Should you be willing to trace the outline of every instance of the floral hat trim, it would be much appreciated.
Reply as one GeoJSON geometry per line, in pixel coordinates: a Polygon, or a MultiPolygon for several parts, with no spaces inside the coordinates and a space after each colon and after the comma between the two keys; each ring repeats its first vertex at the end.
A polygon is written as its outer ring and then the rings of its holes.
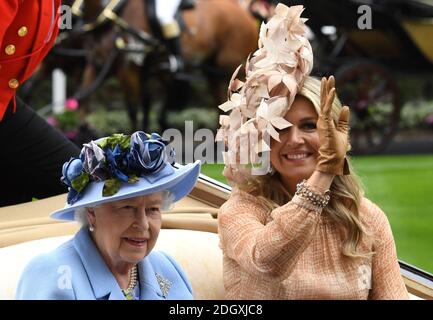
{"type": "Polygon", "coordinates": [[[87,185],[93,181],[105,181],[102,192],[102,196],[107,197],[111,196],[117,193],[123,183],[128,183],[132,184],[138,182],[140,177],[160,172],[165,166],[175,164],[175,153],[173,148],[167,144],[170,144],[156,133],[148,134],[138,131],[131,135],[117,134],[84,144],[79,157],[71,159],[63,164],[61,181],[70,188],[67,199],[67,203],[71,205],[80,199],[84,192],[87,185]]]}
{"type": "Polygon", "coordinates": [[[293,125],[283,118],[293,102],[298,91],[313,68],[313,55],[311,46],[306,36],[307,29],[304,23],[308,20],[300,17],[304,9],[301,5],[289,7],[280,3],[275,10],[275,15],[266,23],[261,25],[259,39],[259,49],[247,59],[245,69],[246,79],[245,83],[236,78],[241,66],[236,69],[230,81],[228,89],[228,101],[218,106],[223,112],[232,112],[228,115],[221,115],[219,121],[221,126],[217,134],[216,141],[223,141],[227,150],[224,154],[225,166],[240,169],[239,156],[242,147],[253,152],[249,152],[249,164],[256,163],[258,153],[265,151],[270,151],[270,147],[263,137],[268,136],[280,142],[278,131],[293,125]]]}

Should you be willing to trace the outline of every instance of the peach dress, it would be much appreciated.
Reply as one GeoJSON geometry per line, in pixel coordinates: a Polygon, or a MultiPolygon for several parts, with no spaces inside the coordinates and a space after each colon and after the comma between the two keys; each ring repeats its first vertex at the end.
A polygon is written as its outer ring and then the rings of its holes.
{"type": "Polygon", "coordinates": [[[387,218],[380,208],[364,197],[360,209],[360,218],[371,238],[361,242],[361,248],[373,250],[375,254],[370,259],[352,259],[341,254],[342,233],[320,208],[314,206],[306,199],[296,196],[286,204],[269,212],[257,198],[243,191],[234,189],[230,198],[221,208],[218,217],[220,244],[223,251],[223,276],[227,299],[408,299],[408,294],[400,272],[393,235],[387,218]]]}

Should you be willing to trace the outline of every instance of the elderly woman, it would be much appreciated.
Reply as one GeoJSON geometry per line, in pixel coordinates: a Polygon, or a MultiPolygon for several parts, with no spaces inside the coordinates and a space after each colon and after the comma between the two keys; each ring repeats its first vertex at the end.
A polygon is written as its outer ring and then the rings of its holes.
{"type": "MultiPolygon", "coordinates": [[[[350,149],[348,137],[349,107],[343,107],[336,96],[334,78],[318,80],[308,76],[312,68],[311,46],[306,38],[304,19],[300,18],[302,6],[289,7],[279,4],[276,9],[276,14],[260,31],[260,49],[254,54],[247,67],[245,84],[236,79],[230,82],[231,95],[229,101],[222,106],[222,110],[232,110],[230,116],[222,116],[220,136],[228,145],[225,174],[232,181],[234,188],[230,199],[222,206],[218,217],[221,245],[224,255],[224,283],[228,299],[406,299],[408,294],[401,276],[391,229],[386,216],[381,209],[365,197],[361,185],[352,168],[346,152],[350,149]],[[268,150],[270,165],[266,174],[254,167],[243,166],[241,148],[249,144],[250,149],[264,153],[268,150]],[[267,134],[273,138],[266,141],[267,134]]],[[[253,152],[249,163],[257,164],[258,155],[253,152]]]]}
{"type": "Polygon", "coordinates": [[[162,252],[152,252],[158,237],[161,226],[161,211],[168,208],[170,203],[179,200],[188,194],[195,184],[200,170],[199,162],[175,168],[171,165],[174,161],[174,150],[157,134],[148,135],[142,132],[136,132],[130,136],[118,134],[85,144],[79,158],[74,158],[64,164],[62,181],[70,187],[65,208],[54,212],[51,216],[56,219],[81,221],[82,227],[73,239],[63,244],[52,252],[35,257],[24,270],[19,283],[16,295],[17,299],[126,299],[130,300],[159,299],[192,299],[192,291],[190,283],[179,265],[169,256],[162,252]]]}

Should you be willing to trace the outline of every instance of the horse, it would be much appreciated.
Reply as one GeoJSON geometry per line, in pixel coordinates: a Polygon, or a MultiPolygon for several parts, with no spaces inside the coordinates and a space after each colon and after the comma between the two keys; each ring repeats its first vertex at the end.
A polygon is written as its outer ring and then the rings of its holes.
{"type": "MultiPolygon", "coordinates": [[[[197,0],[194,9],[180,12],[185,28],[181,35],[182,53],[186,66],[186,70],[199,69],[204,72],[216,104],[225,100],[227,82],[232,72],[245,61],[249,54],[257,48],[258,35],[257,22],[253,15],[242,7],[237,0],[197,0]]],[[[161,66],[167,65],[167,55],[162,46],[145,44],[142,48],[143,52],[135,53],[135,58],[142,59],[141,63],[131,58],[131,53],[121,52],[114,60],[112,72],[116,75],[122,87],[131,124],[131,131],[138,129],[137,113],[139,104],[143,109],[143,117],[142,128],[146,131],[149,127],[149,114],[152,97],[151,83],[156,79],[165,93],[165,101],[159,114],[158,121],[161,130],[167,129],[166,111],[179,107],[180,101],[176,95],[179,91],[184,92],[186,81],[177,79],[170,71],[161,72],[161,66]],[[147,50],[147,54],[142,53],[147,50]]],[[[137,35],[153,35],[146,11],[147,7],[143,0],[127,0],[120,11],[116,15],[118,19],[102,23],[93,30],[83,33],[83,43],[87,60],[83,73],[81,91],[85,91],[94,84],[99,71],[119,48],[127,47],[133,43],[137,44],[137,35]],[[116,24],[112,21],[122,22],[116,24]]],[[[105,8],[102,0],[86,0],[81,7],[82,17],[88,26],[100,20],[105,8]]],[[[150,43],[157,43],[155,36],[146,37],[150,43]]]]}

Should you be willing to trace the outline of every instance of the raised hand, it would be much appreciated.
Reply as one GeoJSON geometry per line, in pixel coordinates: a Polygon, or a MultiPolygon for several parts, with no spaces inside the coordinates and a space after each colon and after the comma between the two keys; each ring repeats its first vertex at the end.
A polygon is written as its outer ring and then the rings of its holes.
{"type": "Polygon", "coordinates": [[[349,143],[348,133],[349,129],[349,118],[350,112],[348,106],[344,106],[340,112],[337,126],[334,124],[331,113],[333,104],[335,97],[335,80],[333,76],[331,76],[327,79],[322,77],[321,86],[321,102],[320,106],[321,110],[317,124],[317,128],[319,135],[319,139],[320,143],[318,161],[316,169],[321,172],[328,173],[336,175],[349,174],[347,162],[345,157],[348,149],[349,143]]]}

